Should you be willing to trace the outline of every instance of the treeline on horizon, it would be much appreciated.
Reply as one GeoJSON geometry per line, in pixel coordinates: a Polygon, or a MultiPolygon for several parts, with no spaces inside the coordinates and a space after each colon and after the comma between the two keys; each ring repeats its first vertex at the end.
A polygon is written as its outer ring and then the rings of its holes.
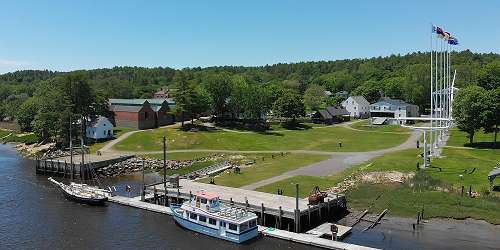
{"type": "MultiPolygon", "coordinates": [[[[281,112],[296,110],[282,115],[293,118],[304,113],[299,106],[304,102],[306,111],[312,111],[323,106],[339,104],[341,100],[335,97],[329,98],[323,96],[324,89],[333,92],[346,91],[353,95],[363,95],[369,102],[374,102],[384,96],[400,99],[418,105],[422,113],[429,108],[430,98],[430,56],[428,52],[417,52],[404,55],[395,55],[365,59],[354,59],[330,61],[287,63],[253,67],[235,66],[227,66],[200,68],[187,68],[178,70],[166,67],[149,68],[139,67],[116,67],[109,69],[79,70],[77,76],[66,77],[66,81],[85,81],[90,92],[89,102],[104,101],[108,98],[150,98],[154,92],[164,87],[179,90],[174,94],[180,112],[184,112],[187,116],[202,113],[203,109],[209,109],[214,114],[229,110],[238,115],[243,114],[247,117],[255,118],[272,109],[281,112]],[[276,102],[279,97],[288,92],[294,94],[278,102],[283,107],[276,107],[276,102]],[[241,97],[241,103],[230,103],[224,107],[227,100],[235,102],[236,97],[241,97]],[[262,110],[255,110],[253,103],[260,103],[262,110]],[[256,99],[256,95],[270,97],[256,99]],[[193,107],[198,101],[200,106],[193,107]],[[229,85],[228,89],[224,89],[224,85],[229,85]],[[248,107],[245,111],[245,101],[248,107]]],[[[59,80],[72,72],[56,72],[45,70],[25,70],[0,75],[0,119],[11,118],[19,118],[20,109],[27,100],[33,102],[33,96],[47,95],[51,92],[68,85],[59,80]]],[[[480,78],[487,65],[500,65],[500,54],[490,54],[476,53],[467,50],[459,52],[451,52],[452,70],[457,70],[456,87],[463,88],[472,85],[481,85],[480,78]]],[[[64,99],[69,93],[62,92],[56,98],[64,99]]],[[[103,103],[99,103],[95,109],[103,111],[103,103]]],[[[76,99],[66,105],[75,105],[76,99]]],[[[24,126],[26,130],[31,130],[32,126],[24,126]]]]}

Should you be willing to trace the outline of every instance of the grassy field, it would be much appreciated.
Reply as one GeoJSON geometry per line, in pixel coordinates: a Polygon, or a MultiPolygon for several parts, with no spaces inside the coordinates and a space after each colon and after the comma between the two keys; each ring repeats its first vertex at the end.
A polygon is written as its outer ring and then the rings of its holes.
{"type": "MultiPolygon", "coordinates": [[[[95,142],[90,145],[90,151],[91,153],[95,153],[103,147],[108,143],[109,143],[109,139],[105,141],[95,142]]],[[[131,128],[119,127],[115,127],[113,130],[113,136],[116,138],[125,133],[131,131],[135,130],[131,128]]]]}
{"type": "MultiPolygon", "coordinates": [[[[256,155],[249,155],[246,157],[246,161],[251,160],[256,162],[251,165],[242,167],[240,175],[232,172],[227,172],[220,175],[219,177],[215,178],[215,183],[219,185],[235,187],[239,187],[257,182],[258,181],[282,174],[288,171],[301,167],[317,162],[328,159],[330,156],[321,155],[299,154],[287,154],[284,156],[275,156],[273,159],[270,154],[260,154],[256,155]]],[[[206,178],[200,181],[203,182],[208,183],[211,178],[206,178]]]]}
{"type": "Polygon", "coordinates": [[[457,129],[452,129],[451,132],[447,145],[451,146],[466,147],[480,147],[482,146],[491,144],[494,140],[494,134],[492,133],[484,133],[482,130],[477,132],[474,137],[474,145],[469,145],[469,141],[468,134],[464,132],[457,129]]]}
{"type": "Polygon", "coordinates": [[[425,218],[438,217],[462,219],[467,218],[483,219],[491,223],[500,224],[500,198],[496,197],[490,197],[470,198],[466,195],[462,196],[455,193],[448,193],[426,189],[418,189],[405,185],[377,185],[361,184],[355,189],[347,193],[348,204],[351,208],[362,210],[371,207],[369,211],[378,212],[388,208],[391,215],[407,217],[416,217],[417,212],[424,208],[424,212],[425,218]]]}
{"type": "MultiPolygon", "coordinates": [[[[424,206],[426,217],[443,217],[484,219],[492,223],[500,224],[500,193],[489,191],[489,183],[486,176],[500,160],[500,149],[476,149],[444,148],[442,153],[443,157],[432,161],[431,166],[438,167],[419,171],[417,176],[410,183],[402,184],[361,184],[351,190],[347,194],[349,206],[355,209],[365,209],[372,206],[372,212],[380,212],[387,207],[393,215],[412,217],[424,206]],[[479,192],[480,196],[476,198],[463,197],[458,193],[463,185],[467,192],[470,185],[474,192],[479,192]],[[449,192],[444,192],[435,190],[456,190],[449,192]]],[[[365,163],[350,168],[338,175],[322,177],[298,176],[287,179],[258,188],[258,191],[273,193],[279,188],[284,189],[284,195],[295,196],[294,183],[300,183],[299,193],[300,197],[306,197],[315,185],[323,189],[334,186],[352,173],[359,171],[365,172],[384,171],[416,172],[416,162],[422,162],[418,149],[409,149],[403,151],[387,154],[365,163]]],[[[458,131],[453,131],[450,140],[452,144],[459,145],[464,144],[467,139],[458,131]]],[[[500,179],[496,179],[493,185],[500,185],[500,179]]],[[[489,137],[480,137],[487,141],[489,137]]]]}
{"type": "Polygon", "coordinates": [[[7,142],[17,142],[21,143],[32,144],[38,142],[38,139],[36,135],[32,133],[25,134],[21,134],[17,132],[13,131],[0,129],[0,138],[4,138],[3,139],[2,141],[7,142]]]}
{"type": "MultiPolygon", "coordinates": [[[[175,152],[173,153],[167,152],[167,159],[170,160],[191,160],[215,154],[212,152],[175,152]]],[[[146,157],[159,159],[163,159],[163,154],[148,154],[144,155],[140,155],[146,157]]]]}
{"type": "Polygon", "coordinates": [[[164,128],[139,132],[132,135],[126,139],[115,145],[114,149],[125,151],[150,151],[161,150],[162,146],[162,136],[168,137],[168,147],[170,150],[181,149],[209,149],[232,150],[307,150],[330,151],[368,151],[392,147],[402,143],[410,136],[407,134],[392,134],[376,133],[355,131],[341,127],[325,127],[323,128],[313,128],[300,130],[270,131],[261,133],[253,132],[243,132],[213,131],[186,132],[176,128],[164,128]],[[342,148],[337,144],[342,141],[342,148]]]}
{"type": "Polygon", "coordinates": [[[410,133],[410,129],[402,127],[398,125],[381,125],[383,126],[377,125],[370,125],[370,124],[369,120],[363,120],[358,122],[354,122],[351,126],[352,128],[368,131],[377,132],[389,132],[406,133],[410,133]]]}

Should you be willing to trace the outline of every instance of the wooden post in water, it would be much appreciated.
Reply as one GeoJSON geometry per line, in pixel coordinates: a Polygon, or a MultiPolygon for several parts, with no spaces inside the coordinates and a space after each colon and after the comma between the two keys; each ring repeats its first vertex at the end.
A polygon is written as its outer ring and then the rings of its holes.
{"type": "Polygon", "coordinates": [[[279,218],[278,229],[281,229],[282,225],[282,212],[283,214],[282,209],[282,208],[283,207],[279,206],[279,218]]]}
{"type": "Polygon", "coordinates": [[[264,212],[265,208],[264,210],[264,205],[265,204],[261,203],[261,225],[264,226],[265,226],[265,221],[264,217],[265,218],[264,212]]]}
{"type": "Polygon", "coordinates": [[[145,173],[145,162],[143,158],[142,165],[142,177],[141,194],[141,201],[145,201],[145,179],[144,181],[145,173]]]}
{"type": "Polygon", "coordinates": [[[300,218],[299,201],[299,185],[300,184],[296,183],[296,200],[295,217],[295,232],[298,233],[300,232],[300,218]]]}

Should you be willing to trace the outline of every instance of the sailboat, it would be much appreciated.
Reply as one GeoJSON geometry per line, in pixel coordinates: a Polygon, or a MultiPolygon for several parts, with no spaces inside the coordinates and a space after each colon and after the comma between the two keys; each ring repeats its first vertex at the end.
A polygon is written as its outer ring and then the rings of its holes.
{"type": "MultiPolygon", "coordinates": [[[[47,179],[57,187],[58,187],[65,197],[69,200],[85,204],[92,205],[105,205],[105,203],[111,195],[111,191],[94,186],[91,186],[84,183],[82,178],[82,183],[78,183],[72,182],[68,185],[57,181],[51,177],[47,179]]],[[[70,122],[70,153],[71,165],[73,162],[73,151],[71,131],[71,119],[70,122]]],[[[82,155],[82,166],[84,166],[84,153],[83,134],[82,137],[81,143],[82,155]]],[[[83,126],[83,120],[82,122],[82,128],[83,126]]]]}

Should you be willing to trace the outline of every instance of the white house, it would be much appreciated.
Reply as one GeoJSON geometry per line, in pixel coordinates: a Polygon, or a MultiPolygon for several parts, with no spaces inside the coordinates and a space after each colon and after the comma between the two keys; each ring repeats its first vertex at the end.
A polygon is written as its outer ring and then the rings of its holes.
{"type": "Polygon", "coordinates": [[[385,123],[392,124],[403,124],[403,120],[398,120],[398,118],[411,117],[419,117],[419,107],[413,104],[410,104],[398,99],[383,98],[379,101],[375,103],[370,105],[370,111],[371,117],[374,117],[373,124],[381,124],[385,123]]]}
{"type": "Polygon", "coordinates": [[[340,104],[349,112],[350,116],[350,117],[357,118],[366,118],[370,116],[370,103],[362,96],[351,96],[344,101],[340,104]]]}
{"type": "Polygon", "coordinates": [[[106,117],[100,116],[86,128],[86,136],[87,138],[91,138],[96,140],[101,139],[108,139],[113,137],[113,125],[106,117]]]}

